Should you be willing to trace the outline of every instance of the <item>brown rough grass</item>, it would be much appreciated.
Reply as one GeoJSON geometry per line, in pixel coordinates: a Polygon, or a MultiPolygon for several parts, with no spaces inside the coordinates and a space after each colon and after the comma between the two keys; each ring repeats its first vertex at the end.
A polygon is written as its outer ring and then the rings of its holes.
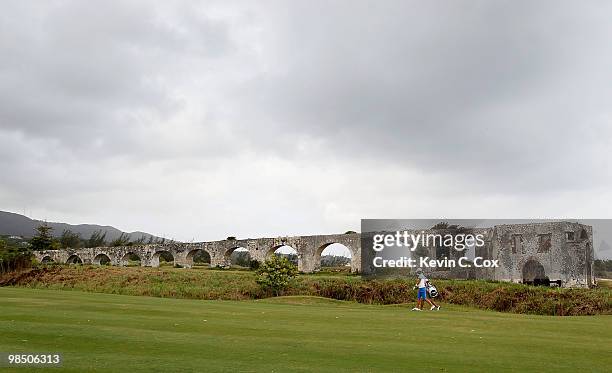
{"type": "MultiPolygon", "coordinates": [[[[56,289],[68,289],[116,294],[198,299],[217,299],[236,300],[257,299],[271,296],[255,283],[255,273],[247,271],[227,271],[203,269],[148,268],[136,267],[53,266],[44,266],[27,270],[0,275],[0,286],[13,286],[56,289]]],[[[603,287],[596,289],[567,289],[536,287],[502,282],[480,281],[435,280],[440,294],[438,301],[505,312],[563,316],[578,315],[612,314],[612,289],[603,287]]],[[[415,280],[411,279],[365,281],[359,277],[340,274],[299,275],[283,295],[319,296],[333,299],[373,304],[397,304],[414,302],[417,293],[411,288],[415,280]]]]}

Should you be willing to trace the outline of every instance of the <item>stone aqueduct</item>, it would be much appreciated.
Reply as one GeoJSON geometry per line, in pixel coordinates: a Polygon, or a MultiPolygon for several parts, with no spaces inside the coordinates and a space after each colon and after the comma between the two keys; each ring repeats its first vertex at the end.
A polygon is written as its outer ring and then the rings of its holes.
{"type": "MultiPolygon", "coordinates": [[[[555,282],[564,287],[588,287],[596,284],[593,272],[594,255],[593,248],[593,227],[575,222],[562,221],[524,224],[496,225],[490,228],[472,228],[473,232],[482,233],[484,237],[484,246],[475,249],[474,256],[499,260],[499,267],[467,270],[458,267],[441,270],[429,269],[429,275],[433,278],[475,278],[528,283],[544,283],[555,282]]],[[[162,253],[171,254],[175,265],[187,268],[192,267],[196,253],[206,251],[210,257],[210,266],[230,266],[230,254],[241,247],[249,252],[251,260],[263,261],[282,246],[291,246],[297,253],[299,270],[305,273],[314,272],[320,269],[320,257],[325,248],[335,243],[343,245],[349,250],[351,258],[351,271],[371,274],[371,265],[362,266],[362,250],[361,233],[342,234],[214,241],[210,242],[156,244],[139,246],[109,247],[39,251],[35,252],[36,259],[42,262],[97,264],[108,263],[118,266],[127,265],[132,254],[138,256],[142,266],[158,267],[162,253]]],[[[435,246],[426,248],[428,257],[435,258],[446,255],[451,258],[465,254],[453,251],[446,253],[435,246]]],[[[364,256],[364,262],[371,263],[368,256],[364,256]]],[[[431,229],[420,232],[433,233],[431,229]]]]}
{"type": "Polygon", "coordinates": [[[331,244],[343,244],[351,253],[351,271],[359,273],[361,265],[361,235],[357,233],[345,234],[304,236],[269,238],[230,240],[193,243],[182,243],[154,244],[138,246],[108,247],[102,247],[79,249],[51,250],[35,252],[36,259],[42,262],[73,263],[81,262],[85,264],[100,264],[105,261],[110,261],[111,265],[122,266],[127,265],[130,254],[138,255],[142,266],[158,267],[160,262],[160,255],[165,252],[170,253],[174,259],[174,264],[188,268],[193,266],[193,257],[202,250],[208,253],[211,261],[210,266],[229,266],[231,253],[237,249],[243,248],[248,251],[252,260],[263,261],[281,246],[290,246],[297,252],[298,262],[298,269],[302,272],[314,272],[320,268],[320,259],[322,251],[331,244]]]}

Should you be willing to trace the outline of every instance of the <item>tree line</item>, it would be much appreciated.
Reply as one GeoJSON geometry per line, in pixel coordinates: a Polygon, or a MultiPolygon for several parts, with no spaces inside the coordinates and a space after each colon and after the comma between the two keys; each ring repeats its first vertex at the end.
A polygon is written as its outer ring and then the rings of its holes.
{"type": "Polygon", "coordinates": [[[596,259],[594,262],[594,267],[595,275],[598,276],[606,278],[611,278],[612,276],[612,260],[608,259],[596,259]]]}
{"type": "Polygon", "coordinates": [[[70,230],[64,230],[59,237],[53,237],[53,228],[43,223],[35,228],[36,234],[28,241],[15,240],[10,237],[0,237],[0,273],[23,269],[31,267],[33,258],[32,251],[67,249],[69,248],[74,249],[110,246],[114,247],[150,244],[162,244],[166,242],[166,238],[157,238],[143,235],[139,238],[134,240],[126,233],[121,233],[120,236],[114,239],[107,239],[107,233],[100,230],[95,231],[87,238],[82,237],[81,235],[70,230]]]}
{"type": "Polygon", "coordinates": [[[30,241],[30,248],[35,251],[44,250],[48,250],[65,249],[69,248],[73,249],[99,247],[109,246],[113,247],[152,244],[162,244],[166,242],[165,238],[155,238],[152,236],[148,236],[143,235],[139,238],[134,240],[126,233],[121,233],[119,237],[111,240],[107,240],[107,232],[99,230],[95,231],[87,238],[82,237],[81,235],[70,230],[64,230],[60,236],[56,238],[52,235],[53,228],[45,224],[42,224],[35,228],[36,234],[30,241]]]}

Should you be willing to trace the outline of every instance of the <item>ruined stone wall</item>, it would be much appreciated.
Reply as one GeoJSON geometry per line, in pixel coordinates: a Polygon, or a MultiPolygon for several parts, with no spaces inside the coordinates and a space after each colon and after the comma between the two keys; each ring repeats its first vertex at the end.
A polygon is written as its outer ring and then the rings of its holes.
{"type": "Polygon", "coordinates": [[[551,281],[561,281],[561,286],[572,287],[585,287],[593,284],[592,270],[593,260],[592,227],[576,223],[566,222],[552,223],[502,225],[495,227],[495,234],[492,242],[493,256],[500,260],[500,267],[495,270],[493,278],[497,280],[519,282],[529,282],[542,274],[551,281]]]}
{"type": "MultiPolygon", "coordinates": [[[[424,247],[420,246],[410,254],[416,260],[423,256],[433,259],[447,258],[458,263],[460,257],[465,257],[471,261],[475,257],[480,259],[481,263],[485,260],[498,261],[498,267],[465,267],[457,266],[424,268],[430,278],[470,279],[487,279],[537,284],[551,284],[566,287],[586,287],[594,285],[593,268],[593,238],[592,227],[578,223],[566,222],[548,222],[524,224],[498,225],[488,228],[434,229],[405,230],[409,234],[434,234],[443,235],[471,234],[475,236],[479,235],[484,238],[484,245],[460,251],[431,245],[424,247]]],[[[388,275],[400,274],[410,275],[416,268],[391,271],[388,275]]],[[[366,274],[373,273],[371,266],[364,262],[366,274]]],[[[384,269],[379,274],[386,273],[384,269]]]]}

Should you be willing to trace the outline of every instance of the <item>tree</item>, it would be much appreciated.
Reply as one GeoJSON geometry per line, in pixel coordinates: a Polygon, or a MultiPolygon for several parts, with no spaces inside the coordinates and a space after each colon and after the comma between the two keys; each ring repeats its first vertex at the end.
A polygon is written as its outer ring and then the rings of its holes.
{"type": "Polygon", "coordinates": [[[257,283],[266,290],[271,290],[274,295],[278,295],[288,287],[292,279],[298,275],[298,268],[290,262],[287,258],[273,255],[263,263],[257,271],[257,283]]]}
{"type": "Polygon", "coordinates": [[[75,233],[70,230],[64,230],[59,240],[61,248],[80,248],[82,244],[82,239],[80,235],[80,234],[75,233]]]}
{"type": "Polygon", "coordinates": [[[435,225],[430,228],[432,229],[447,229],[449,227],[449,223],[444,221],[442,221],[435,224],[435,225]]]}
{"type": "Polygon", "coordinates": [[[45,223],[44,223],[35,228],[35,230],[37,233],[30,241],[31,249],[36,251],[45,250],[50,250],[54,249],[54,241],[51,233],[53,228],[49,226],[45,223]]]}
{"type": "Polygon", "coordinates": [[[125,233],[121,233],[119,237],[112,241],[110,245],[114,247],[125,246],[129,246],[130,244],[130,239],[129,235],[125,233]]]}
{"type": "Polygon", "coordinates": [[[28,268],[32,265],[32,257],[31,252],[26,248],[14,246],[10,242],[6,242],[0,237],[0,274],[5,272],[16,271],[23,269],[28,268]]]}
{"type": "Polygon", "coordinates": [[[288,261],[296,266],[297,266],[298,262],[298,258],[297,254],[293,253],[289,253],[285,254],[278,252],[280,253],[274,253],[275,256],[279,257],[283,257],[287,259],[288,261]]]}
{"type": "Polygon", "coordinates": [[[344,266],[349,263],[350,263],[351,259],[347,257],[343,256],[327,255],[323,256],[321,256],[321,267],[339,267],[344,266]]]}
{"type": "Polygon", "coordinates": [[[594,269],[596,276],[607,277],[611,275],[612,273],[612,260],[608,260],[596,259],[594,262],[594,269]]]}
{"type": "Polygon", "coordinates": [[[141,237],[133,242],[134,245],[144,245],[146,241],[146,239],[145,235],[141,235],[141,237]]]}
{"type": "Polygon", "coordinates": [[[99,230],[98,231],[94,231],[90,237],[87,241],[85,247],[89,248],[96,247],[102,247],[106,245],[106,241],[105,240],[106,236],[106,232],[102,233],[102,232],[103,231],[99,230]]]}

